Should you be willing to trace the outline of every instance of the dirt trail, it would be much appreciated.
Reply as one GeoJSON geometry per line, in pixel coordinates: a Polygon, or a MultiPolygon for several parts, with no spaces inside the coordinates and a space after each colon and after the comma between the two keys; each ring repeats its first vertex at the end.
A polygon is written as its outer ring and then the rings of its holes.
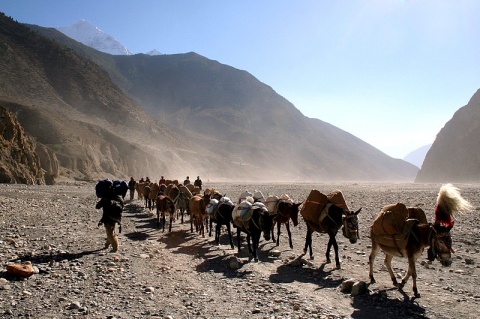
{"type": "MultiPolygon", "coordinates": [[[[439,185],[387,184],[270,184],[258,185],[236,184],[209,184],[235,200],[246,189],[260,189],[266,196],[286,193],[296,201],[304,201],[312,187],[327,192],[337,188],[342,190],[351,209],[363,208],[360,218],[360,240],[352,246],[339,232],[338,239],[342,269],[336,270],[334,264],[323,264],[328,235],[313,234],[314,261],[302,257],[306,227],[303,221],[293,231],[294,249],[289,248],[286,232],[283,227],[278,248],[271,242],[261,241],[258,263],[251,261],[244,239],[238,255],[236,236],[234,251],[229,247],[226,234],[221,235],[221,246],[214,245],[214,237],[203,237],[191,232],[188,216],[184,225],[175,222],[171,233],[158,231],[155,219],[138,199],[128,203],[124,213],[119,254],[103,250],[104,230],[96,226],[101,213],[93,208],[96,201],[91,183],[66,186],[0,185],[0,259],[3,265],[13,261],[30,261],[39,269],[39,273],[25,280],[12,278],[4,272],[0,274],[0,313],[7,318],[298,318],[476,318],[480,304],[478,288],[480,235],[477,211],[459,217],[452,233],[455,259],[451,267],[445,269],[437,262],[427,263],[425,252],[417,263],[419,299],[413,299],[410,280],[402,293],[393,287],[383,263],[383,253],[378,255],[375,265],[376,283],[368,286],[368,293],[354,297],[340,291],[339,286],[345,280],[351,278],[368,282],[369,226],[383,205],[400,202],[410,205],[422,203],[430,221],[439,185]],[[270,254],[275,248],[281,252],[280,257],[274,257],[270,254]],[[232,260],[238,262],[238,268],[231,266],[232,260]]],[[[465,198],[478,208],[480,185],[459,185],[465,198]]],[[[394,259],[394,270],[400,277],[406,269],[406,260],[394,259]]]]}

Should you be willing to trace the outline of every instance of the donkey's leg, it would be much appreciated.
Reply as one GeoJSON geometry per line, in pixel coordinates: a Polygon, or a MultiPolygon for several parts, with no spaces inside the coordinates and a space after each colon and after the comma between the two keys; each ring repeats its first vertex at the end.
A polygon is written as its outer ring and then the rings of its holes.
{"type": "Polygon", "coordinates": [[[305,244],[304,249],[304,254],[308,253],[307,252],[308,247],[309,249],[310,259],[314,259],[312,247],[312,231],[307,225],[307,231],[305,244]]]}
{"type": "Polygon", "coordinates": [[[416,271],[416,264],[415,266],[416,258],[413,256],[409,256],[408,259],[408,270],[406,274],[402,279],[402,281],[399,288],[403,288],[410,276],[412,276],[413,286],[413,291],[416,298],[420,298],[420,295],[417,288],[416,281],[417,276],[416,271]]]}
{"type": "Polygon", "coordinates": [[[162,215],[162,221],[163,227],[162,232],[163,232],[165,231],[166,217],[164,212],[162,215]]]}
{"type": "Polygon", "coordinates": [[[279,240],[281,232],[281,223],[279,222],[277,222],[277,233],[276,246],[279,246],[279,240]]]}
{"type": "Polygon", "coordinates": [[[160,212],[157,207],[157,228],[160,228],[160,217],[161,219],[160,214],[160,212]]]}
{"type": "Polygon", "coordinates": [[[205,238],[205,225],[207,222],[202,216],[201,218],[200,232],[203,238],[204,236],[205,238]]]}
{"type": "Polygon", "coordinates": [[[329,236],[329,240],[327,245],[326,256],[326,263],[331,263],[330,254],[331,248],[333,244],[332,238],[334,238],[334,235],[331,235],[329,232],[328,234],[329,236]]]}
{"type": "Polygon", "coordinates": [[[220,235],[221,230],[221,226],[220,223],[217,222],[215,229],[215,241],[217,245],[219,245],[220,235]]]}
{"type": "Polygon", "coordinates": [[[292,237],[289,224],[289,221],[287,221],[285,225],[286,225],[287,232],[289,239],[289,244],[291,249],[293,249],[293,244],[292,237]]]}
{"type": "Polygon", "coordinates": [[[392,281],[395,287],[399,287],[401,289],[399,286],[393,271],[391,266],[391,262],[393,258],[393,255],[392,255],[385,253],[386,255],[384,261],[385,266],[386,266],[392,281]]]}
{"type": "Polygon", "coordinates": [[[377,243],[372,240],[372,245],[371,252],[369,256],[369,273],[370,283],[374,283],[375,281],[373,273],[373,267],[376,256],[379,250],[379,247],[377,243]]]}
{"type": "Polygon", "coordinates": [[[257,253],[259,244],[260,238],[261,233],[257,234],[252,234],[253,253],[254,261],[256,262],[258,262],[258,257],[257,253]]]}
{"type": "Polygon", "coordinates": [[[247,237],[247,242],[249,253],[253,254],[252,248],[251,245],[251,236],[248,232],[247,237]]]}
{"type": "Polygon", "coordinates": [[[241,246],[240,232],[241,232],[239,227],[237,227],[237,239],[238,249],[238,253],[240,253],[240,244],[241,246]]]}
{"type": "Polygon", "coordinates": [[[271,232],[271,237],[273,242],[276,242],[274,231],[276,223],[276,221],[274,220],[272,225],[271,232]]]}
{"type": "Polygon", "coordinates": [[[232,249],[234,249],[233,239],[232,236],[230,222],[226,222],[228,223],[226,225],[229,238],[230,244],[232,249]]]}
{"type": "Polygon", "coordinates": [[[173,220],[175,217],[175,215],[172,216],[170,213],[169,229],[169,233],[170,231],[171,233],[173,220]]]}
{"type": "MultiPolygon", "coordinates": [[[[210,228],[209,233],[209,237],[213,236],[212,235],[212,230],[213,220],[211,217],[209,220],[210,228]]],[[[218,226],[218,223],[217,224],[218,226]]]]}
{"type": "MultiPolygon", "coordinates": [[[[336,239],[335,234],[333,234],[330,236],[329,245],[331,240],[331,245],[333,245],[334,250],[335,254],[335,257],[336,269],[340,269],[341,267],[339,257],[338,249],[338,245],[336,239]]],[[[327,253],[328,255],[330,254],[328,253],[327,253]]]]}

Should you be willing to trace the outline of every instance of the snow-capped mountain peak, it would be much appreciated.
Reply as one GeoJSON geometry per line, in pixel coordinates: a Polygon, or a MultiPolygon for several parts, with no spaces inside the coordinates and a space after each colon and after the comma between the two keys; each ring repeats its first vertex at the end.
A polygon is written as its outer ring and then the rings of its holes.
{"type": "Polygon", "coordinates": [[[154,56],[155,55],[161,55],[162,53],[155,49],[152,50],[146,53],[148,55],[154,56]]]}
{"type": "Polygon", "coordinates": [[[67,27],[56,27],[56,29],[73,39],[99,51],[115,55],[131,55],[129,50],[112,36],[104,32],[97,27],[83,19],[67,27]]]}

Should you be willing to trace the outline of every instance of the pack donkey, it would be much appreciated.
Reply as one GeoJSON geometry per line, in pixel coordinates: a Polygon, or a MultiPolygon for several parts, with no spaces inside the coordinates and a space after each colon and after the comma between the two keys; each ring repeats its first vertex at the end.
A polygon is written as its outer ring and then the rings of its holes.
{"type": "Polygon", "coordinates": [[[273,223],[274,216],[269,213],[268,210],[264,204],[259,202],[253,204],[253,198],[250,197],[250,201],[247,199],[246,201],[236,205],[233,210],[232,215],[233,223],[237,230],[238,253],[240,253],[241,247],[241,232],[247,233],[247,242],[249,251],[253,256],[254,260],[258,262],[257,252],[261,235],[263,234],[264,239],[268,241],[270,240],[270,234],[273,223]],[[251,246],[250,239],[253,241],[251,246]]]}
{"type": "Polygon", "coordinates": [[[384,262],[394,285],[402,290],[408,279],[412,277],[414,294],[416,298],[420,297],[416,282],[417,276],[415,264],[424,249],[428,247],[428,259],[432,261],[438,258],[443,266],[451,266],[452,241],[450,233],[454,223],[453,219],[457,213],[472,209],[472,205],[460,195],[459,189],[450,184],[445,184],[440,189],[437,199],[434,224],[428,223],[424,211],[416,206],[408,208],[401,203],[385,206],[378,215],[371,227],[371,235],[372,246],[369,258],[369,275],[371,283],[374,283],[373,269],[375,258],[380,249],[386,254],[384,262]],[[394,257],[408,258],[408,270],[399,285],[396,279],[390,263],[394,257]]]}
{"type": "Polygon", "coordinates": [[[349,210],[343,198],[343,194],[338,189],[326,195],[322,194],[317,190],[312,190],[300,212],[306,223],[307,227],[307,231],[305,245],[303,253],[306,254],[309,248],[310,259],[314,259],[312,247],[312,233],[316,231],[320,233],[327,233],[329,237],[326,253],[326,263],[331,263],[330,252],[332,245],[335,253],[335,261],[337,270],[341,268],[338,252],[338,245],[336,239],[336,235],[338,231],[342,226],[343,234],[352,244],[357,242],[359,236],[358,227],[358,215],[362,208],[354,212],[349,210]]]}

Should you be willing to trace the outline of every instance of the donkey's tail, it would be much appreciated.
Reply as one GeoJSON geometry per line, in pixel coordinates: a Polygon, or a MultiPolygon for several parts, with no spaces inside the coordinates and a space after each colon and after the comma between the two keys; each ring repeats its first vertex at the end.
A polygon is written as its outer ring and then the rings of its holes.
{"type": "Polygon", "coordinates": [[[474,209],[470,202],[465,199],[461,196],[460,190],[456,187],[449,183],[443,185],[440,189],[437,199],[437,204],[435,210],[435,223],[442,223],[448,226],[453,226],[453,220],[456,216],[456,215],[474,209]]]}

